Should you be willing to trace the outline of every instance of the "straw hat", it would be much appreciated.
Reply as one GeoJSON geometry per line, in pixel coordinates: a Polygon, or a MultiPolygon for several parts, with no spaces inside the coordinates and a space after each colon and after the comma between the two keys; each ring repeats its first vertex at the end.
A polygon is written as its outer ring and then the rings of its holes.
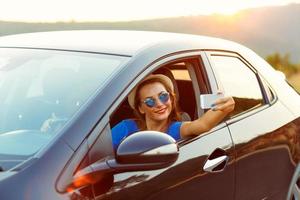
{"type": "Polygon", "coordinates": [[[159,79],[160,80],[171,89],[172,92],[174,92],[174,86],[171,80],[171,79],[164,75],[160,74],[151,74],[142,81],[132,90],[128,96],[128,100],[129,104],[130,105],[132,109],[136,109],[134,108],[135,102],[135,98],[138,86],[147,80],[155,79],[159,79]]]}

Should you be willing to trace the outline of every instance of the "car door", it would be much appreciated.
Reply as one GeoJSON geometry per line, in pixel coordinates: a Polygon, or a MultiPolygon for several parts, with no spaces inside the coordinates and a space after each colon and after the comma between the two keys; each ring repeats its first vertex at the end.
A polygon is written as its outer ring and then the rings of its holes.
{"type": "Polygon", "coordinates": [[[235,110],[227,121],[228,126],[234,142],[236,151],[236,192],[235,199],[239,200],[266,199],[285,199],[290,181],[295,167],[294,161],[297,154],[295,154],[296,142],[295,138],[297,138],[295,128],[292,122],[292,118],[291,114],[276,96],[276,94],[258,72],[246,59],[235,53],[223,52],[207,52],[208,58],[218,79],[218,83],[223,89],[226,95],[233,96],[236,103],[235,110]]]}
{"type": "MultiPolygon", "coordinates": [[[[181,140],[177,142],[179,149],[179,156],[176,162],[172,165],[163,169],[144,171],[136,171],[114,174],[112,179],[113,181],[111,188],[105,192],[94,193],[97,200],[104,199],[144,199],[167,199],[180,200],[184,198],[189,199],[234,199],[234,154],[233,143],[228,128],[225,123],[221,123],[208,132],[193,138],[181,140]]],[[[163,61],[168,64],[153,65],[149,67],[149,72],[157,69],[172,64],[177,67],[180,63],[184,63],[186,72],[190,78],[187,81],[191,87],[190,93],[184,95],[180,97],[181,101],[189,103],[193,100],[197,118],[203,111],[198,106],[199,95],[204,87],[202,84],[206,84],[207,92],[211,92],[216,89],[216,82],[211,83],[207,81],[214,81],[211,75],[203,74],[206,73],[205,64],[201,58],[204,54],[200,52],[193,52],[167,58],[163,61]],[[214,84],[213,88],[208,84],[214,84]]],[[[117,108],[123,107],[119,101],[115,101],[118,103],[112,107],[117,108]]],[[[145,77],[147,73],[143,73],[139,76],[145,77]]],[[[120,113],[129,113],[128,109],[120,113]]],[[[184,85],[183,90],[189,90],[184,85]]],[[[108,129],[106,134],[111,135],[108,129]]],[[[101,189],[101,185],[98,185],[98,189],[101,189]]],[[[120,96],[127,96],[127,94],[123,94],[120,96]]],[[[111,127],[112,121],[116,121],[111,119],[111,127]]]]}

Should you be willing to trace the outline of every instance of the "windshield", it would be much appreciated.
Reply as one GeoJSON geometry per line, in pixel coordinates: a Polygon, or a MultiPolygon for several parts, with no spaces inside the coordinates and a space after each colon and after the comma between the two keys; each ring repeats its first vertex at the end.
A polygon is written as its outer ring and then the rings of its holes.
{"type": "Polygon", "coordinates": [[[28,156],[34,154],[43,146],[50,142],[53,137],[60,129],[97,89],[105,84],[106,80],[128,60],[128,57],[88,53],[47,50],[22,49],[0,48],[0,150],[0,160],[6,159],[12,156],[28,156]]]}

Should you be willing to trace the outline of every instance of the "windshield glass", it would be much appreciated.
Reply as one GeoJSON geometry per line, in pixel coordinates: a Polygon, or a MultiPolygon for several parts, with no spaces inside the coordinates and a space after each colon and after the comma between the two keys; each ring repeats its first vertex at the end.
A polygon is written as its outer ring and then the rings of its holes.
{"type": "Polygon", "coordinates": [[[109,77],[125,63],[129,58],[118,56],[88,53],[46,50],[22,49],[0,48],[0,151],[0,160],[6,159],[13,156],[19,157],[32,155],[36,152],[43,146],[50,142],[53,137],[60,129],[97,89],[104,86],[109,77]]]}

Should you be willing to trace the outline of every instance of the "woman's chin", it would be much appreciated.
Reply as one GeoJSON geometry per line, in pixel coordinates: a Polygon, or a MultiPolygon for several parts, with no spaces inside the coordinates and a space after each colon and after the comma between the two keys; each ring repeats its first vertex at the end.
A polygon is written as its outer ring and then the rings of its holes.
{"type": "Polygon", "coordinates": [[[163,121],[168,119],[169,115],[166,111],[165,113],[161,114],[156,114],[155,119],[157,121],[163,121]]]}

